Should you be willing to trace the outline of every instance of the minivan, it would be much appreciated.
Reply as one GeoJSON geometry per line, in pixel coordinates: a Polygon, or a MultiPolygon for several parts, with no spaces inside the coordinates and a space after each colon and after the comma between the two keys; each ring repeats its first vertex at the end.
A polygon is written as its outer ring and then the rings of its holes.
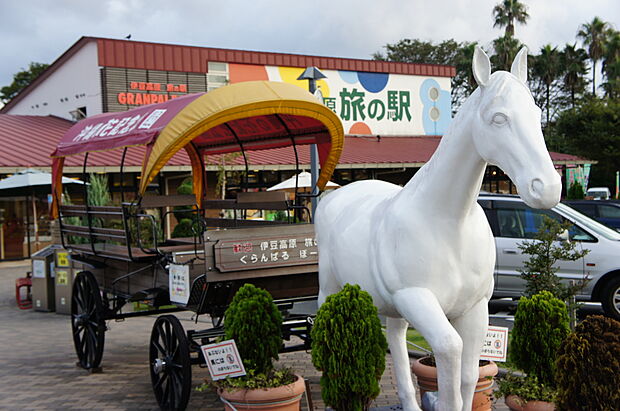
{"type": "Polygon", "coordinates": [[[508,297],[517,298],[524,294],[525,282],[520,276],[519,270],[530,257],[522,253],[518,246],[525,241],[533,239],[542,223],[545,215],[560,221],[569,220],[573,225],[569,231],[569,241],[578,242],[578,249],[589,249],[589,253],[578,261],[559,261],[557,275],[564,281],[588,279],[586,285],[577,296],[577,300],[600,302],[606,315],[620,321],[620,233],[607,227],[566,205],[561,203],[549,210],[534,209],[526,205],[520,197],[512,195],[479,194],[478,201],[484,210],[494,235],[497,254],[495,272],[495,285],[493,297],[498,298],[508,297]]]}

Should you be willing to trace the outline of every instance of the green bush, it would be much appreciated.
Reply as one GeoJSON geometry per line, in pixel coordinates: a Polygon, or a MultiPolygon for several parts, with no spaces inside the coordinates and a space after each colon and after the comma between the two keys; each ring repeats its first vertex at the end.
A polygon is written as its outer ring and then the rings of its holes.
{"type": "Polygon", "coordinates": [[[516,366],[530,376],[535,376],[540,383],[549,387],[554,387],[555,363],[558,349],[564,339],[570,333],[568,311],[565,303],[554,297],[549,291],[544,291],[529,298],[523,296],[519,302],[514,320],[514,325],[511,333],[510,350],[511,359],[516,366]]]}
{"type": "Polygon", "coordinates": [[[329,296],[318,311],[311,334],[312,340],[312,360],[315,367],[323,373],[320,381],[324,403],[338,411],[349,410],[367,410],[372,400],[380,393],[379,381],[385,368],[385,356],[387,349],[387,343],[371,296],[357,285],[346,285],[339,293],[329,296]]]}
{"type": "Polygon", "coordinates": [[[618,409],[620,402],[620,322],[616,320],[602,316],[590,316],[578,325],[573,333],[567,337],[559,351],[556,367],[556,379],[558,394],[558,404],[562,410],[609,410],[618,409]]]}
{"type": "MultiPolygon", "coordinates": [[[[177,206],[173,208],[173,213],[175,217],[179,223],[184,219],[192,219],[197,213],[190,211],[194,208],[190,206],[177,206]]],[[[186,178],[177,188],[177,194],[182,195],[189,195],[193,194],[193,183],[191,178],[186,178]]],[[[190,236],[194,234],[190,234],[186,236],[190,236]]],[[[185,236],[179,236],[182,237],[187,237],[185,236]]]]}
{"type": "Polygon", "coordinates": [[[246,370],[256,374],[268,374],[273,368],[273,360],[279,359],[278,352],[282,344],[282,316],[269,293],[251,284],[245,284],[237,292],[225,313],[225,339],[234,339],[246,370]]]}
{"type": "Polygon", "coordinates": [[[579,182],[575,181],[570,184],[568,191],[567,189],[567,199],[572,200],[577,200],[584,199],[585,195],[585,193],[583,187],[579,182]]]}

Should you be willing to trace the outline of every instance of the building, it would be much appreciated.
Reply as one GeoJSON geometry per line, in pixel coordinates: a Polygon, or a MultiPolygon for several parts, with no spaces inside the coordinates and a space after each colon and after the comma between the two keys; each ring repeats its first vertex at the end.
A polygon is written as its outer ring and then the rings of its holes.
{"type": "MultiPolygon", "coordinates": [[[[227,84],[256,80],[285,81],[307,89],[307,81],[297,79],[306,67],[317,66],[327,78],[318,81],[317,96],[341,118],[347,135],[344,151],[333,179],[340,184],[367,178],[377,178],[403,184],[430,158],[451,121],[451,79],[455,74],[455,67],[426,64],[416,64],[198,47],[87,37],[82,37],[55,61],[30,85],[0,110],[0,115],[8,124],[10,117],[20,118],[38,130],[36,116],[45,119],[51,116],[72,121],[101,113],[122,111],[192,93],[209,91],[227,84]]],[[[215,196],[216,174],[225,164],[228,189],[238,189],[241,184],[252,190],[264,189],[293,175],[297,169],[309,169],[309,147],[301,147],[299,165],[291,164],[292,155],[281,149],[249,153],[250,172],[242,179],[239,172],[246,169],[242,158],[206,158],[211,190],[208,194],[215,196]]],[[[36,132],[24,131],[20,140],[25,147],[31,147],[32,159],[15,158],[9,154],[0,159],[0,173],[11,173],[28,166],[49,170],[51,161],[37,158],[41,153],[49,155],[48,145],[60,137],[40,130],[36,132]]],[[[132,153],[126,164],[124,181],[120,181],[119,159],[112,155],[101,155],[89,157],[89,172],[108,173],[113,194],[122,187],[135,188],[140,164],[140,153],[132,153]]],[[[164,168],[158,189],[167,193],[174,190],[191,169],[188,159],[179,154],[164,168]]],[[[512,185],[500,170],[490,168],[484,188],[490,191],[514,192],[512,185]]],[[[573,164],[584,161],[575,157],[551,153],[556,165],[573,164]]],[[[65,173],[82,173],[81,159],[74,158],[65,165],[65,173]]],[[[15,138],[0,129],[0,141],[15,138]]]]}

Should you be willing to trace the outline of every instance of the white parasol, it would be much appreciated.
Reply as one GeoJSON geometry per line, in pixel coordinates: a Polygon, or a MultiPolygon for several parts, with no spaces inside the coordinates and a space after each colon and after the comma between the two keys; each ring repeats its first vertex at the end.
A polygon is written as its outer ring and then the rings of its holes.
{"type": "MultiPolygon", "coordinates": [[[[267,189],[267,191],[285,191],[294,192],[296,185],[296,175],[267,189]]],[[[298,178],[297,183],[298,190],[306,192],[311,190],[311,173],[303,171],[297,175],[298,178]]],[[[325,191],[326,190],[338,188],[341,186],[333,182],[328,181],[325,187],[325,191]]]]}

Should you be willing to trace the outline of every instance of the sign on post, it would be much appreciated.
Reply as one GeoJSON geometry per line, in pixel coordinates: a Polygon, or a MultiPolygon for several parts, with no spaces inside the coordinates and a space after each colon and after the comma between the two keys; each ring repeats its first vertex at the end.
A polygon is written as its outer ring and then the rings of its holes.
{"type": "Polygon", "coordinates": [[[480,358],[483,359],[501,362],[505,362],[507,358],[508,327],[489,326],[484,341],[480,358]]]}
{"type": "Polygon", "coordinates": [[[217,380],[229,377],[237,377],[246,375],[245,370],[234,340],[228,340],[218,343],[200,346],[202,351],[210,373],[212,380],[217,380]]]}

